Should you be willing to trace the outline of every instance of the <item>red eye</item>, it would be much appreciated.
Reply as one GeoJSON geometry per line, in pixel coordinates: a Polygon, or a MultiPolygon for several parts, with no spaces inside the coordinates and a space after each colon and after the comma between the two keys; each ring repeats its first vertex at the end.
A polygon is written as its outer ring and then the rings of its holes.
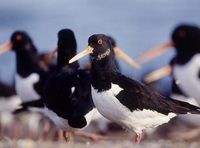
{"type": "Polygon", "coordinates": [[[186,36],[186,32],[182,30],[181,30],[178,32],[180,37],[185,38],[186,36]]]}
{"type": "Polygon", "coordinates": [[[21,35],[17,35],[16,38],[16,40],[20,41],[22,38],[22,36],[21,35]]]}
{"type": "Polygon", "coordinates": [[[100,45],[103,43],[102,39],[99,39],[98,42],[99,46],[100,45]]]}

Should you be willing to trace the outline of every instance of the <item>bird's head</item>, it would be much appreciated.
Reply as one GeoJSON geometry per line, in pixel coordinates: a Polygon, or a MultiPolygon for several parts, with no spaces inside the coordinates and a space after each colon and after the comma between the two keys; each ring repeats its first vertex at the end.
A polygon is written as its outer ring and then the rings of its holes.
{"type": "Polygon", "coordinates": [[[22,31],[17,31],[15,32],[11,35],[10,42],[6,43],[0,47],[0,53],[2,53],[6,52],[10,50],[12,50],[16,52],[31,51],[36,53],[37,51],[37,50],[34,46],[32,41],[30,37],[26,32],[22,31]]]}
{"type": "Polygon", "coordinates": [[[69,63],[72,63],[77,60],[89,54],[92,58],[94,60],[98,60],[96,61],[102,60],[110,56],[114,56],[114,53],[121,58],[131,65],[137,68],[140,66],[133,60],[119,49],[120,48],[114,47],[115,45],[113,43],[113,42],[110,37],[103,34],[95,34],[91,36],[90,36],[88,40],[88,47],[84,49],[84,50],[75,56],[71,59],[70,58],[69,63]]]}

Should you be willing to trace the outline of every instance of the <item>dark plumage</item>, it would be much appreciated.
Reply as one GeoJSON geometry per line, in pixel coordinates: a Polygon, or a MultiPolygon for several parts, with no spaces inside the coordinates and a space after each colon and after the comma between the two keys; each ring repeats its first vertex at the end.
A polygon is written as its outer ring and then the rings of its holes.
{"type": "Polygon", "coordinates": [[[84,71],[79,68],[78,61],[72,64],[68,64],[68,60],[73,57],[76,53],[76,49],[77,47],[75,38],[74,33],[68,29],[64,29],[58,32],[58,48],[57,67],[54,73],[51,74],[45,85],[44,93],[45,97],[44,98],[44,102],[46,107],[47,113],[54,122],[58,126],[64,130],[68,131],[72,128],[82,128],[88,125],[90,121],[85,116],[93,110],[94,106],[91,96],[90,80],[90,76],[84,71]],[[53,112],[59,118],[54,118],[51,113],[53,112]]]}

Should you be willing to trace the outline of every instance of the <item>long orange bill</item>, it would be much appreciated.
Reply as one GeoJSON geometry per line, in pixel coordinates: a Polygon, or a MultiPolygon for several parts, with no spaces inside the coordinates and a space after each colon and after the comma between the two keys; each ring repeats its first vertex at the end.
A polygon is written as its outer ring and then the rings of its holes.
{"type": "Polygon", "coordinates": [[[90,46],[89,46],[86,48],[81,52],[69,60],[69,63],[72,63],[78,60],[87,55],[91,53],[93,53],[94,48],[93,48],[90,46]]]}
{"type": "Polygon", "coordinates": [[[168,50],[170,48],[174,46],[174,45],[173,41],[168,41],[168,42],[158,47],[152,49],[146,53],[145,53],[138,58],[139,63],[143,63],[148,61],[162,54],[168,50]]]}
{"type": "Polygon", "coordinates": [[[53,49],[51,52],[51,54],[53,57],[58,50],[58,48],[53,49]]]}
{"type": "Polygon", "coordinates": [[[6,43],[1,46],[0,47],[0,54],[2,54],[8,51],[12,48],[12,43],[8,42],[9,43],[6,43]]]}
{"type": "Polygon", "coordinates": [[[147,83],[151,83],[160,79],[172,73],[172,68],[169,64],[168,66],[166,66],[152,72],[145,77],[145,82],[147,83]]]}
{"type": "Polygon", "coordinates": [[[119,49],[120,48],[115,47],[114,50],[115,54],[120,58],[135,68],[138,68],[139,70],[140,66],[135,60],[134,60],[126,54],[119,49]]]}

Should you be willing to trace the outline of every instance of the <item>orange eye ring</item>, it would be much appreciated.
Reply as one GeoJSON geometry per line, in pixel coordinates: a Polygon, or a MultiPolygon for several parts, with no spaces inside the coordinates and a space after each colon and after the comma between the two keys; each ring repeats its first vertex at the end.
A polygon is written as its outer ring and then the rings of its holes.
{"type": "Polygon", "coordinates": [[[102,39],[99,39],[98,42],[99,46],[100,45],[103,43],[102,39]]]}
{"type": "Polygon", "coordinates": [[[21,39],[22,41],[22,36],[21,35],[17,35],[16,38],[16,40],[20,41],[21,39]]]}

